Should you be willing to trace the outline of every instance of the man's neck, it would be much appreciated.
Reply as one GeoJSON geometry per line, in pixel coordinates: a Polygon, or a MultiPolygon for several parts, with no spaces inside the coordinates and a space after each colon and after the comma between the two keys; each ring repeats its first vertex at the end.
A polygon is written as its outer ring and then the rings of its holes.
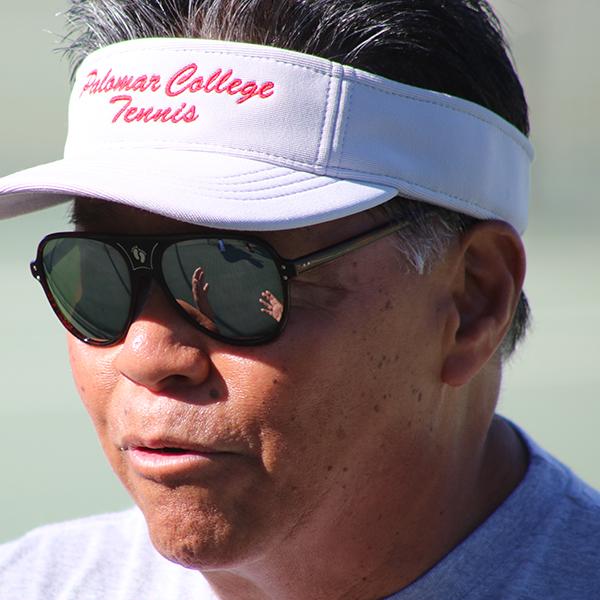
{"type": "Polygon", "coordinates": [[[223,600],[376,600],[403,589],[429,570],[491,515],[523,478],[527,468],[527,452],[518,435],[508,423],[495,416],[481,435],[472,430],[455,433],[471,439],[457,443],[442,439],[423,452],[424,456],[404,457],[422,463],[419,479],[410,475],[415,470],[407,469],[399,462],[395,473],[382,473],[374,466],[371,490],[368,483],[354,491],[354,501],[338,507],[336,516],[332,518],[331,505],[338,500],[323,498],[322,511],[316,511],[287,538],[275,545],[266,555],[232,570],[203,573],[223,600]],[[382,483],[386,476],[389,480],[386,493],[382,483]],[[319,515],[330,514],[329,520],[322,520],[319,515]]]}

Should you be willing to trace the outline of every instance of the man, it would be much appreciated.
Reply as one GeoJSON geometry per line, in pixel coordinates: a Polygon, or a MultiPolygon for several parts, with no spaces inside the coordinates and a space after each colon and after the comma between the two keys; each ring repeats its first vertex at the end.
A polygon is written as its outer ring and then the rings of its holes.
{"type": "Polygon", "coordinates": [[[0,549],[0,589],[6,598],[218,598],[227,599],[594,598],[599,588],[599,497],[510,423],[494,416],[504,361],[525,332],[529,308],[521,291],[526,262],[520,236],[525,226],[530,149],[526,103],[488,4],[476,0],[371,2],[225,1],[183,3],[148,0],[118,4],[97,0],[74,3],[69,15],[78,32],[69,49],[77,69],[70,109],[70,131],[64,160],[0,180],[0,214],[10,216],[74,197],[75,232],[47,236],[31,269],[67,330],[73,376],[109,461],[140,509],[44,528],[0,549]]]}

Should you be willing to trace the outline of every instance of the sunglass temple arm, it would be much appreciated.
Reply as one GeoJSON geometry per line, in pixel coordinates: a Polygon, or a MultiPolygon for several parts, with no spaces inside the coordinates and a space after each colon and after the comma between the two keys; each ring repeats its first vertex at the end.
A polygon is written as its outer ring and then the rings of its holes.
{"type": "Polygon", "coordinates": [[[289,278],[334,260],[354,250],[361,248],[408,226],[406,222],[400,223],[396,222],[392,222],[368,231],[343,242],[335,244],[317,252],[303,256],[291,261],[287,264],[288,276],[289,278]]]}

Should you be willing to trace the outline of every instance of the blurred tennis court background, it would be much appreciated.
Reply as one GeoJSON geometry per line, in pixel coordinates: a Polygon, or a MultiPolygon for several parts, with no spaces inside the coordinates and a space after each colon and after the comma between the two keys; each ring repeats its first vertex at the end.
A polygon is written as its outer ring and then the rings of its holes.
{"type": "MultiPolygon", "coordinates": [[[[600,202],[597,189],[600,166],[600,75],[596,32],[600,17],[600,3],[595,0],[497,0],[493,2],[506,25],[519,71],[525,84],[531,108],[533,140],[537,149],[530,226],[525,238],[529,254],[529,269],[526,286],[534,310],[534,327],[526,344],[506,369],[499,411],[525,427],[535,438],[593,484],[600,487],[600,403],[597,396],[600,383],[600,202]]],[[[37,243],[45,233],[66,228],[66,208],[62,207],[0,223],[0,377],[0,542],[42,523],[126,507],[130,502],[106,464],[71,382],[62,329],[27,269],[37,243]]],[[[57,52],[56,34],[62,30],[62,20],[53,16],[66,6],[62,0],[3,3],[0,20],[0,175],[60,157],[66,125],[69,69],[57,52]]]]}

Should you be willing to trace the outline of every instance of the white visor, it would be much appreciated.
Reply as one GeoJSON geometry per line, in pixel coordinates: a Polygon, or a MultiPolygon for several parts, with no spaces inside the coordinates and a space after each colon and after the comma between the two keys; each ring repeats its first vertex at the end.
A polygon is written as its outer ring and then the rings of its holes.
{"type": "Polygon", "coordinates": [[[148,39],[118,43],[92,53],[79,67],[70,102],[69,129],[64,159],[0,178],[0,217],[10,217],[62,202],[75,196],[92,197],[134,206],[182,221],[216,228],[258,231],[295,228],[340,218],[378,205],[398,195],[435,204],[473,217],[506,221],[522,234],[526,226],[532,149],[528,139],[509,123],[483,107],[448,95],[405,85],[347,66],[295,52],[248,44],[188,39],[148,39]]]}

